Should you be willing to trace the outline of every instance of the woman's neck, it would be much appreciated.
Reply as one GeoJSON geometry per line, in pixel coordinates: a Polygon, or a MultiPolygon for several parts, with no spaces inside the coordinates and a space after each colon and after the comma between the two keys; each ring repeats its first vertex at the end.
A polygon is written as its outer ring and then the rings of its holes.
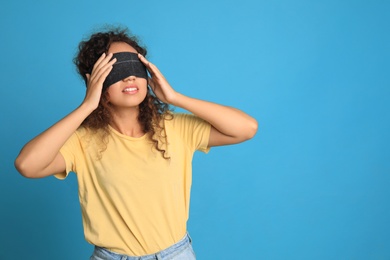
{"type": "Polygon", "coordinates": [[[110,123],[111,127],[112,127],[116,130],[122,134],[133,137],[141,137],[145,134],[138,120],[139,111],[138,108],[134,109],[131,109],[127,108],[125,109],[116,109],[112,114],[112,119],[110,123]]]}

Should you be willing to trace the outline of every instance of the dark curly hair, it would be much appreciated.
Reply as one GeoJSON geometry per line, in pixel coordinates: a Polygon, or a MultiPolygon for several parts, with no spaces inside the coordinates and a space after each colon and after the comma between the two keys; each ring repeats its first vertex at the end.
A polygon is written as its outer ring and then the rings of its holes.
{"type": "MultiPolygon", "coordinates": [[[[139,53],[146,57],[147,51],[145,47],[140,46],[139,41],[136,36],[130,34],[128,28],[118,27],[107,27],[105,29],[91,35],[89,39],[80,42],[77,54],[73,60],[78,72],[87,86],[87,80],[86,73],[90,74],[95,63],[103,53],[107,53],[112,43],[117,42],[124,42],[130,45],[139,53]]],[[[144,133],[148,134],[153,143],[155,148],[160,152],[165,159],[169,158],[166,154],[166,136],[162,118],[172,118],[173,114],[170,111],[169,105],[159,100],[148,87],[146,98],[140,103],[138,119],[144,133]]],[[[108,92],[103,92],[97,109],[95,110],[83,121],[82,126],[97,133],[99,129],[102,130],[100,137],[105,146],[101,150],[102,153],[106,148],[109,131],[108,125],[111,119],[111,106],[108,97],[108,92]]]]}

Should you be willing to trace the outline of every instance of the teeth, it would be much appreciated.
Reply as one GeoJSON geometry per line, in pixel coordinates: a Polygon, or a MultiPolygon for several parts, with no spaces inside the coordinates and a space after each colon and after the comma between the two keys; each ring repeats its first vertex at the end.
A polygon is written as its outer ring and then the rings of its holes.
{"type": "Polygon", "coordinates": [[[127,92],[135,91],[138,89],[136,88],[126,88],[122,91],[127,92]]]}

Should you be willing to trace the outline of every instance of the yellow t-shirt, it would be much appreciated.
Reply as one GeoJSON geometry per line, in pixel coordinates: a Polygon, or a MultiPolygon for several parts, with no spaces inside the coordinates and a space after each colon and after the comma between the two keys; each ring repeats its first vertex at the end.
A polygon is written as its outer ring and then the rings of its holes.
{"type": "Polygon", "coordinates": [[[79,128],[70,138],[60,150],[66,162],[66,173],[55,176],[60,179],[65,178],[69,172],[75,172],[77,176],[79,189],[79,198],[81,206],[85,238],[89,243],[106,248],[117,253],[137,256],[155,253],[166,248],[179,241],[186,233],[186,224],[189,214],[190,191],[192,179],[192,163],[193,153],[197,150],[208,152],[208,143],[210,131],[210,125],[198,117],[187,114],[175,114],[173,119],[164,121],[167,138],[167,149],[170,159],[164,159],[161,153],[156,150],[147,135],[139,138],[133,138],[122,134],[110,127],[106,151],[99,153],[102,142],[83,127],[79,128]]]}

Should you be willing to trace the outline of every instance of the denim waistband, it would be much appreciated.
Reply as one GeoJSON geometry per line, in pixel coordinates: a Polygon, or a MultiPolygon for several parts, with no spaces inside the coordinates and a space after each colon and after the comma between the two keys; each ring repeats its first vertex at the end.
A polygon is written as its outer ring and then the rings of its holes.
{"type": "Polygon", "coordinates": [[[94,252],[94,256],[98,256],[102,259],[106,260],[157,260],[166,259],[179,253],[187,248],[191,244],[191,239],[188,233],[180,241],[165,249],[156,253],[148,255],[142,256],[130,256],[118,254],[101,247],[95,246],[94,252]]]}

